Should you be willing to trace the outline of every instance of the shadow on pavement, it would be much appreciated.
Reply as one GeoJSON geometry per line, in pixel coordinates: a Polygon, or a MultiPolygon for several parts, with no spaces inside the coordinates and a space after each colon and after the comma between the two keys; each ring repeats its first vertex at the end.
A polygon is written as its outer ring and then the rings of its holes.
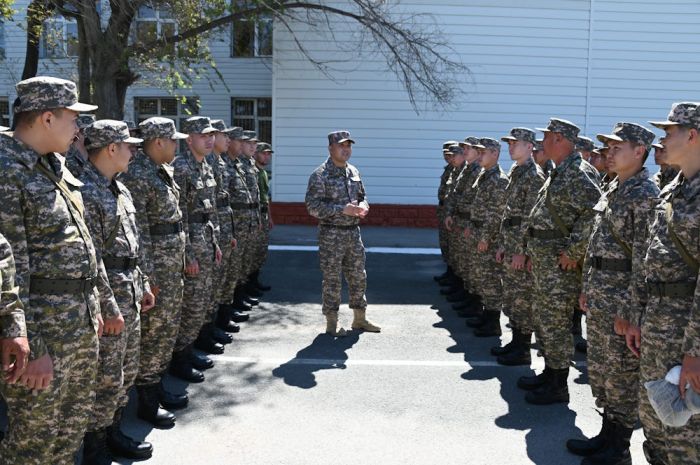
{"type": "Polygon", "coordinates": [[[310,345],[300,350],[294,358],[272,370],[273,376],[283,379],[286,384],[304,389],[310,389],[317,385],[315,373],[322,370],[341,369],[347,368],[344,362],[348,360],[347,351],[358,342],[360,331],[349,331],[346,337],[337,338],[327,334],[320,334],[316,336],[310,345]]]}

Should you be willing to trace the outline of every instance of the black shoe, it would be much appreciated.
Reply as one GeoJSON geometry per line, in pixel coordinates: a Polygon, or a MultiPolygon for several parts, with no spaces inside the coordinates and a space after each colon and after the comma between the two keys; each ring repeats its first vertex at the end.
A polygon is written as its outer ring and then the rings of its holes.
{"type": "Polygon", "coordinates": [[[122,407],[115,412],[113,424],[106,429],[106,442],[109,449],[113,455],[135,460],[143,460],[151,458],[153,450],[152,444],[144,441],[138,441],[124,434],[121,430],[121,420],[124,408],[122,407]]]}
{"type": "Polygon", "coordinates": [[[497,361],[500,365],[509,366],[530,366],[532,362],[530,350],[528,345],[517,345],[512,351],[506,354],[497,357],[497,361]]]}
{"type": "Polygon", "coordinates": [[[248,321],[250,317],[248,314],[237,312],[233,311],[235,312],[231,312],[230,317],[231,321],[235,323],[240,323],[248,321]]]}
{"type": "Polygon", "coordinates": [[[620,424],[611,421],[607,435],[607,445],[598,452],[582,460],[581,465],[632,465],[632,460],[630,452],[630,440],[633,432],[633,428],[627,428],[620,424]]]}
{"type": "Polygon", "coordinates": [[[216,327],[224,331],[231,333],[236,333],[240,331],[240,327],[234,323],[230,320],[229,316],[234,310],[232,304],[220,304],[218,309],[215,323],[216,327]]]}
{"type": "Polygon", "coordinates": [[[210,331],[210,337],[215,341],[223,345],[229,344],[233,342],[233,337],[229,334],[223,330],[213,325],[210,331]]]}
{"type": "Polygon", "coordinates": [[[252,310],[252,306],[245,301],[242,296],[242,292],[237,291],[234,297],[234,299],[231,305],[232,310],[239,311],[248,311],[252,310]]]}
{"type": "Polygon", "coordinates": [[[158,388],[157,384],[136,386],[138,399],[137,412],[138,418],[148,422],[158,429],[168,429],[174,427],[176,418],[171,412],[160,408],[158,394],[158,388]]]}
{"type": "Polygon", "coordinates": [[[260,302],[259,299],[246,295],[243,298],[245,302],[249,304],[252,307],[259,305],[260,302]]]}
{"type": "Polygon", "coordinates": [[[194,347],[207,353],[216,355],[223,354],[225,350],[223,345],[215,341],[208,336],[204,336],[200,335],[194,342],[194,347]]]}
{"type": "Polygon", "coordinates": [[[544,371],[538,375],[528,376],[523,376],[519,378],[517,382],[517,386],[521,389],[529,391],[534,390],[540,387],[548,382],[552,371],[549,367],[545,366],[544,371]]]}
{"type": "Polygon", "coordinates": [[[185,408],[188,406],[189,399],[187,394],[179,394],[173,393],[165,389],[162,379],[158,385],[158,394],[159,402],[165,409],[170,410],[177,410],[185,408]]]}
{"type": "Polygon", "coordinates": [[[484,324],[474,329],[474,335],[477,337],[488,337],[501,336],[502,332],[500,324],[500,312],[485,311],[484,314],[484,324]]]}
{"type": "Polygon", "coordinates": [[[514,348],[516,344],[515,343],[515,338],[503,346],[495,346],[490,349],[490,351],[491,355],[496,356],[501,356],[510,353],[514,348]]]}
{"type": "Polygon", "coordinates": [[[517,327],[514,327],[512,333],[513,336],[511,342],[502,347],[500,346],[496,346],[491,349],[491,354],[495,356],[504,356],[514,351],[523,350],[527,350],[529,356],[529,347],[530,335],[520,332],[517,327]]]}
{"type": "Polygon", "coordinates": [[[211,368],[215,365],[212,359],[205,355],[200,355],[192,351],[189,355],[189,359],[192,366],[197,370],[203,371],[211,368]]]}
{"type": "Polygon", "coordinates": [[[83,444],[83,465],[112,465],[113,458],[107,446],[107,435],[106,428],[104,428],[99,430],[85,433],[83,444]]]}
{"type": "Polygon", "coordinates": [[[181,351],[174,352],[170,365],[169,371],[171,375],[192,383],[202,383],[205,379],[204,374],[193,366],[190,358],[191,350],[191,345],[181,351]]]}
{"type": "Polygon", "coordinates": [[[451,287],[456,285],[457,283],[456,278],[451,276],[442,279],[438,281],[438,284],[442,287],[451,287]]]}
{"type": "Polygon", "coordinates": [[[573,454],[581,456],[590,456],[602,450],[607,445],[608,439],[608,435],[610,428],[610,423],[604,412],[602,415],[602,426],[600,432],[595,436],[589,439],[571,439],[567,440],[566,445],[567,449],[573,454]]]}
{"type": "Polygon", "coordinates": [[[575,350],[582,353],[587,353],[587,341],[585,340],[581,341],[580,341],[575,344],[575,350]]]}
{"type": "Polygon", "coordinates": [[[552,373],[548,382],[536,389],[526,394],[525,398],[526,402],[536,405],[548,405],[556,403],[569,403],[568,378],[569,368],[564,369],[551,369],[552,373]]]}

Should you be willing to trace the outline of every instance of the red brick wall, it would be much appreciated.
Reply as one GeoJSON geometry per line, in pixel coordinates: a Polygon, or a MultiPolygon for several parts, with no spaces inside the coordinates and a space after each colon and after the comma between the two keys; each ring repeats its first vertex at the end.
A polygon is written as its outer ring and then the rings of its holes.
{"type": "MultiPolygon", "coordinates": [[[[380,226],[417,227],[433,228],[437,227],[436,206],[428,205],[404,205],[382,204],[372,204],[368,217],[360,223],[364,225],[380,226]]],[[[272,207],[273,219],[276,224],[316,225],[318,220],[308,215],[304,203],[291,203],[273,202],[272,207]]]]}

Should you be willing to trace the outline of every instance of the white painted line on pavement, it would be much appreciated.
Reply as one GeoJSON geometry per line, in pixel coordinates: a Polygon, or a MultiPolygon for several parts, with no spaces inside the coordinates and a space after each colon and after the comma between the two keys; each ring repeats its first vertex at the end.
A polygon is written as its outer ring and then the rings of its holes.
{"type": "MultiPolygon", "coordinates": [[[[439,248],[420,248],[384,247],[368,247],[365,252],[370,253],[396,254],[419,255],[440,255],[441,253],[439,248]]],[[[296,251],[313,252],[318,251],[318,246],[290,245],[270,245],[268,250],[279,251],[296,251]]]]}

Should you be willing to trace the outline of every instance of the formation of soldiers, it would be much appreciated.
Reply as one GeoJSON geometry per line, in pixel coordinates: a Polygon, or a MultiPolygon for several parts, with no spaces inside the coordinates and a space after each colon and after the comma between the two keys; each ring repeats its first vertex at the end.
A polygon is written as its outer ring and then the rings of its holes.
{"type": "Polygon", "coordinates": [[[490,350],[500,364],[530,366],[532,336],[546,365],[542,373],[517,379],[529,404],[542,405],[569,402],[568,375],[573,355],[572,321],[576,327],[576,311],[586,312],[588,373],[591,389],[603,420],[600,433],[589,439],[569,439],[565,444],[570,452],[584,457],[581,464],[631,464],[630,437],[639,420],[645,433],[644,454],[651,465],[700,464],[700,418],[694,416],[683,428],[662,424],[650,403],[643,383],[664,378],[671,369],[681,365],[680,395],[690,388],[700,393],[700,321],[698,276],[700,258],[700,107],[694,101],[674,104],[666,120],[649,123],[665,132],[658,145],[653,143],[656,134],[640,124],[619,121],[609,134],[597,134],[602,147],[579,135],[580,129],[572,122],[552,117],[541,141],[529,128],[514,128],[503,139],[514,163],[507,176],[498,164],[501,141],[468,136],[463,142],[446,141],[442,153],[447,162],[439,188],[440,247],[448,270],[437,279],[454,308],[479,337],[501,336],[500,313],[507,315],[513,340],[490,350]],[[661,170],[652,178],[644,166],[651,149],[661,170]]]}
{"type": "Polygon", "coordinates": [[[167,372],[193,384],[206,380],[203,371],[214,366],[212,359],[192,349],[219,355],[267,289],[257,278],[265,261],[271,224],[269,183],[265,169],[273,152],[269,144],[258,141],[255,133],[201,116],[186,119],[178,132],[173,120],[156,116],[136,124],[113,120],[97,120],[89,114],[98,107],[79,103],[75,83],[52,77],[38,77],[18,82],[12,131],[0,132],[0,164],[4,173],[0,186],[0,301],[0,348],[3,372],[0,391],[8,407],[9,428],[0,445],[0,462],[10,465],[73,464],[83,443],[83,464],[111,464],[113,455],[140,460],[151,457],[153,445],[124,435],[119,425],[132,387],[138,392],[137,416],[158,428],[173,428],[176,418],[171,411],[188,406],[187,394],[168,392],[162,381],[167,372]],[[187,148],[176,156],[179,144],[184,142],[187,148]]]}

